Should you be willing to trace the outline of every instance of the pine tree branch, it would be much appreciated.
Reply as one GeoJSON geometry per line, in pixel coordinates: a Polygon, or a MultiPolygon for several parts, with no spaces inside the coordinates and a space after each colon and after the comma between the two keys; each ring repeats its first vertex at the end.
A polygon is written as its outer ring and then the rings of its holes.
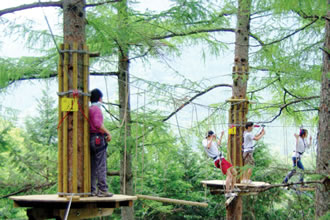
{"type": "Polygon", "coordinates": [[[267,121],[255,122],[257,123],[263,124],[267,123],[271,123],[272,122],[280,116],[284,108],[285,109],[287,106],[301,102],[303,102],[309,100],[320,98],[320,96],[312,96],[310,97],[303,97],[299,99],[297,99],[287,103],[280,106],[280,109],[277,115],[273,117],[274,118],[268,121],[267,121]]]}
{"type": "Polygon", "coordinates": [[[187,105],[191,103],[193,100],[202,95],[203,95],[212,90],[219,87],[228,87],[232,88],[232,85],[226,84],[216,84],[218,85],[214,85],[208,88],[203,91],[200,92],[182,104],[181,106],[171,113],[161,121],[164,122],[168,120],[183,108],[187,105]]]}
{"type": "Polygon", "coordinates": [[[37,2],[29,4],[26,4],[15,7],[8,8],[6,9],[0,10],[0,16],[7,14],[16,12],[28,9],[43,7],[62,7],[63,2],[61,1],[54,2],[50,1],[51,2],[37,2]]]}
{"type": "MultiPolygon", "coordinates": [[[[47,79],[55,77],[57,77],[57,73],[53,73],[47,76],[32,76],[22,77],[15,79],[9,79],[8,86],[16,82],[21,81],[30,80],[47,79]]],[[[90,75],[95,76],[118,76],[118,72],[91,72],[90,75]]]]}
{"type": "Polygon", "coordinates": [[[301,11],[295,10],[291,10],[300,16],[301,17],[305,19],[328,19],[326,20],[330,19],[325,16],[311,15],[307,15],[304,11],[300,10],[301,11]]]}
{"type": "Polygon", "coordinates": [[[196,30],[184,33],[176,33],[174,32],[171,34],[160,36],[153,37],[150,39],[155,40],[159,40],[171,38],[176,37],[183,36],[187,36],[201,33],[218,32],[222,31],[223,32],[231,32],[235,33],[235,29],[229,28],[217,28],[213,29],[206,29],[196,30]]]}
{"type": "Polygon", "coordinates": [[[276,79],[264,86],[258,89],[246,92],[249,94],[250,93],[254,93],[262,90],[268,87],[273,84],[280,79],[278,78],[276,78],[276,79]]]}
{"type": "Polygon", "coordinates": [[[102,2],[99,3],[87,4],[86,3],[85,8],[89,7],[93,7],[102,5],[112,3],[121,2],[121,0],[111,0],[102,2]]]}
{"type": "Polygon", "coordinates": [[[251,38],[252,37],[259,42],[260,45],[249,45],[252,47],[264,46],[268,46],[282,41],[300,32],[304,30],[308,27],[315,23],[319,18],[317,18],[315,19],[309,23],[297,29],[291,33],[281,38],[268,43],[265,43],[260,39],[252,33],[250,33],[251,38]]]}
{"type": "Polygon", "coordinates": [[[19,194],[20,193],[26,192],[33,189],[39,189],[48,188],[56,184],[55,182],[51,182],[49,183],[45,183],[40,185],[34,186],[30,184],[27,185],[21,189],[17,191],[0,197],[0,199],[8,198],[8,197],[19,194]]]}

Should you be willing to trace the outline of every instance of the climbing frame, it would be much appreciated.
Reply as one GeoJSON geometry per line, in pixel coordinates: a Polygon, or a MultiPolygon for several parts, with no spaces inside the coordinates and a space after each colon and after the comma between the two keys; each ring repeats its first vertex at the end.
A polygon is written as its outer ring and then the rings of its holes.
{"type": "Polygon", "coordinates": [[[58,115],[59,119],[58,130],[58,194],[61,196],[69,195],[72,193],[83,196],[87,196],[90,192],[91,185],[90,181],[91,177],[90,162],[89,135],[88,115],[89,89],[89,58],[88,47],[85,45],[74,44],[64,44],[60,45],[61,51],[59,58],[58,71],[59,106],[58,115]]]}

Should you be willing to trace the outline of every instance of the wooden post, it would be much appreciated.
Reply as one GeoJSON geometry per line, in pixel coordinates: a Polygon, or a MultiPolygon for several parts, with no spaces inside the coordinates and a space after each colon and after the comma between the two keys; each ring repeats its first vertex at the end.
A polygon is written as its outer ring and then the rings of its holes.
{"type": "MultiPolygon", "coordinates": [[[[64,130],[60,129],[58,131],[58,192],[63,192],[63,131],[64,130]]],[[[58,90],[59,92],[63,92],[63,64],[61,55],[59,56],[58,71],[58,90]]],[[[58,102],[58,121],[60,122],[63,116],[61,109],[61,97],[59,97],[58,102]]],[[[63,49],[63,47],[60,48],[63,49]]]]}
{"type": "MultiPolygon", "coordinates": [[[[60,120],[64,120],[62,121],[63,127],[63,192],[68,192],[68,122],[67,118],[64,118],[64,114],[66,113],[63,113],[63,118],[60,120]]],[[[69,63],[69,55],[70,54],[66,53],[62,56],[64,57],[63,82],[64,86],[63,87],[63,91],[68,91],[69,85],[68,87],[69,81],[68,75],[69,63]]],[[[69,49],[69,45],[65,43],[64,47],[65,51],[69,49]]]]}
{"type": "MultiPolygon", "coordinates": [[[[87,120],[84,120],[84,172],[84,192],[88,192],[91,187],[91,180],[90,159],[89,137],[89,124],[87,120]]],[[[84,85],[84,93],[88,93],[89,83],[89,56],[86,52],[84,55],[83,83],[84,85]]],[[[84,103],[83,107],[85,114],[85,115],[88,119],[89,107],[88,103],[90,99],[86,96],[84,96],[84,103]]],[[[85,44],[84,47],[83,47],[85,51],[88,51],[88,48],[85,44]]]]}

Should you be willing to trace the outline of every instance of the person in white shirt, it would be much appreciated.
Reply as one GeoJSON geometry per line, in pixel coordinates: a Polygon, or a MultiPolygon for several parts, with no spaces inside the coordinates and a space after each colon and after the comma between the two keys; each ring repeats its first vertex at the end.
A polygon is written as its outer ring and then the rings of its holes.
{"type": "MultiPolygon", "coordinates": [[[[310,147],[312,141],[312,137],[310,135],[310,139],[308,144],[307,141],[308,131],[305,129],[301,129],[299,135],[298,134],[294,134],[294,135],[296,139],[296,146],[293,152],[292,158],[293,164],[293,169],[289,172],[285,178],[282,183],[284,184],[288,183],[289,179],[296,173],[296,167],[300,168],[303,172],[304,171],[304,167],[301,161],[301,158],[306,149],[310,147]]],[[[303,182],[304,178],[303,174],[301,174],[300,177],[300,182],[303,182]]]]}
{"type": "Polygon", "coordinates": [[[243,147],[242,145],[243,157],[243,162],[244,166],[249,164],[249,167],[244,171],[243,176],[241,183],[245,183],[249,184],[253,182],[250,179],[250,178],[252,174],[252,168],[255,164],[253,156],[254,149],[255,145],[254,146],[253,141],[258,141],[264,136],[265,132],[264,127],[259,134],[255,135],[254,136],[252,132],[254,127],[254,123],[252,122],[247,122],[245,126],[244,138],[243,147]]]}
{"type": "Polygon", "coordinates": [[[234,193],[234,186],[236,182],[236,177],[237,173],[233,166],[223,157],[222,152],[218,150],[218,146],[222,145],[221,144],[222,138],[224,134],[224,131],[222,131],[220,138],[217,140],[216,136],[213,131],[208,131],[207,135],[205,139],[203,139],[202,143],[204,147],[204,149],[208,156],[213,159],[214,163],[217,168],[221,169],[223,174],[227,175],[226,180],[226,191],[225,195],[226,197],[237,196],[237,193],[234,193]]]}

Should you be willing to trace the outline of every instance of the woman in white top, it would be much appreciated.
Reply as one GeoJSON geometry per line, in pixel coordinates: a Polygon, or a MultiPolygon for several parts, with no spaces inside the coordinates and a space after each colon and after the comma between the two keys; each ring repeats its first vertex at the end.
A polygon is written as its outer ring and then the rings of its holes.
{"type": "MultiPolygon", "coordinates": [[[[222,131],[220,138],[217,140],[215,133],[212,131],[208,131],[207,136],[203,139],[202,143],[204,147],[205,151],[209,157],[213,159],[215,166],[220,169],[224,175],[227,175],[226,180],[226,190],[225,197],[228,197],[237,196],[237,193],[234,193],[234,188],[236,181],[237,172],[234,168],[231,163],[230,163],[223,157],[222,152],[218,150],[218,146],[222,147],[221,146],[221,142],[224,134],[224,131],[222,131]]],[[[238,189],[235,190],[238,191],[238,189]]]]}
{"type": "MultiPolygon", "coordinates": [[[[299,135],[295,134],[294,135],[296,138],[296,147],[294,151],[293,152],[292,158],[293,164],[293,168],[288,174],[283,181],[284,184],[286,184],[291,177],[296,173],[296,167],[301,168],[299,169],[304,170],[304,167],[301,161],[301,157],[305,151],[306,149],[310,147],[312,141],[312,137],[310,135],[310,140],[308,144],[307,141],[308,131],[305,129],[301,129],[299,135]]],[[[300,182],[303,182],[303,175],[301,175],[300,178],[300,182]]]]}

